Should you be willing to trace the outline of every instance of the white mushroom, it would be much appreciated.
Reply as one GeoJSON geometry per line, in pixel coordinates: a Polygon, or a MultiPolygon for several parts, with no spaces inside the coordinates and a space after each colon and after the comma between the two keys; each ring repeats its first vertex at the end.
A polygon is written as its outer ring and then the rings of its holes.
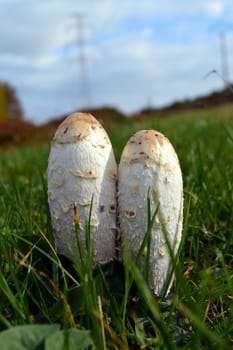
{"type": "MultiPolygon", "coordinates": [[[[122,232],[125,232],[127,240],[129,258],[135,259],[144,238],[147,227],[148,214],[147,209],[148,188],[152,214],[158,207],[159,209],[155,219],[151,234],[149,262],[149,279],[151,287],[156,295],[161,295],[171,269],[171,258],[166,240],[165,227],[170,245],[175,256],[181,239],[183,203],[183,187],[181,170],[177,156],[169,140],[162,134],[154,130],[143,130],[138,132],[130,138],[125,147],[122,154],[118,172],[118,183],[119,219],[122,232]]],[[[145,267],[145,261],[141,263],[145,267]]]]}
{"type": "Polygon", "coordinates": [[[74,221],[78,219],[79,233],[85,251],[86,233],[86,227],[90,213],[91,202],[93,197],[91,216],[91,235],[94,245],[94,254],[93,261],[94,265],[107,262],[115,257],[116,212],[116,184],[117,168],[111,143],[107,134],[103,128],[99,123],[92,115],[83,113],[74,113],[65,119],[58,128],[52,141],[48,164],[48,201],[50,210],[52,227],[54,232],[55,242],[59,253],[71,258],[73,253],[79,255],[76,238],[74,221]]]}

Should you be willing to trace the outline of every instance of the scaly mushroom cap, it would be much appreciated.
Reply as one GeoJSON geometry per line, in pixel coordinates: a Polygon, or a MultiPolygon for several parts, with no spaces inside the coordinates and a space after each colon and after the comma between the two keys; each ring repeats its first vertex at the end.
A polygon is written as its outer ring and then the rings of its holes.
{"type": "Polygon", "coordinates": [[[94,265],[100,263],[104,263],[114,258],[115,254],[116,210],[116,192],[115,188],[117,168],[110,140],[104,129],[92,115],[84,113],[74,113],[65,119],[58,128],[52,141],[48,164],[48,199],[55,240],[59,253],[71,258],[73,254],[78,255],[78,249],[74,226],[74,221],[78,219],[78,225],[80,229],[80,235],[84,248],[86,240],[86,225],[88,221],[89,215],[91,215],[91,235],[94,245],[94,265]],[[93,198],[92,209],[90,214],[90,210],[92,198],[93,198]]]}
{"type": "MultiPolygon", "coordinates": [[[[166,242],[164,231],[165,226],[169,241],[175,256],[181,239],[182,223],[183,199],[183,191],[182,176],[178,158],[169,140],[162,134],[154,130],[143,130],[138,132],[130,138],[125,147],[122,154],[118,172],[118,185],[119,219],[121,230],[126,234],[128,246],[128,252],[131,259],[135,259],[144,238],[147,228],[148,211],[147,204],[148,192],[149,194],[152,216],[159,204],[159,209],[155,219],[151,234],[150,260],[150,285],[156,295],[160,295],[166,283],[171,267],[171,259],[166,242]]],[[[144,255],[147,254],[145,250],[144,255]]]]}

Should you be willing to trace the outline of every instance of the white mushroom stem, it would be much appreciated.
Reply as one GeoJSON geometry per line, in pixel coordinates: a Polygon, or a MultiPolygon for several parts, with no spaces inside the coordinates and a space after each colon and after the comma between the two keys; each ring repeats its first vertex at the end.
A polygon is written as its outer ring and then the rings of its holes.
{"type": "Polygon", "coordinates": [[[147,211],[147,201],[148,189],[150,189],[150,201],[152,214],[159,205],[158,214],[155,219],[151,234],[149,265],[150,270],[149,275],[149,279],[151,287],[156,295],[161,295],[168,278],[169,273],[172,267],[171,258],[166,240],[166,236],[164,230],[165,226],[167,233],[167,237],[174,254],[176,255],[181,239],[183,203],[183,188],[181,171],[178,159],[173,147],[167,138],[160,133],[154,130],[143,130],[138,132],[130,138],[125,147],[122,154],[118,172],[119,206],[119,216],[121,231],[126,233],[129,257],[134,260],[137,255],[144,238],[147,227],[148,212],[147,211]]]}
{"type": "Polygon", "coordinates": [[[115,257],[116,212],[116,180],[117,168],[110,140],[104,129],[92,115],[83,113],[74,113],[65,119],[58,128],[52,141],[48,164],[48,199],[51,216],[52,225],[54,232],[55,242],[59,253],[71,258],[73,253],[78,255],[78,250],[75,232],[74,221],[78,219],[79,232],[82,243],[85,250],[86,234],[86,226],[90,213],[91,202],[93,197],[91,217],[91,238],[93,239],[94,249],[93,261],[94,265],[107,262],[115,257]],[[74,218],[75,210],[78,212],[74,218]]]}

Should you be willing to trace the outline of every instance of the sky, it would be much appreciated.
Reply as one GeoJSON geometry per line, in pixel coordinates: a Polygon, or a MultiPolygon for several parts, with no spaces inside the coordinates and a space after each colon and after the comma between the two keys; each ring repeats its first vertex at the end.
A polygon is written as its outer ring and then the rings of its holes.
{"type": "Polygon", "coordinates": [[[221,78],[215,74],[206,75],[211,71],[216,70],[228,80],[232,80],[233,58],[233,0],[197,0],[193,1],[181,0],[77,0],[0,0],[0,81],[8,82],[14,87],[21,102],[27,119],[37,124],[41,124],[55,117],[78,110],[112,105],[128,115],[147,107],[162,107],[177,101],[194,98],[222,88],[224,84],[221,78]],[[223,61],[221,54],[221,46],[225,52],[223,61]]]}

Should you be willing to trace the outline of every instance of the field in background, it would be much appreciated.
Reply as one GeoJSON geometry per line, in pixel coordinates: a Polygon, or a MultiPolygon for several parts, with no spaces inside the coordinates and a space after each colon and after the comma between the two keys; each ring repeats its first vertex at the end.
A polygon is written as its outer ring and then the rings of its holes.
{"type": "Polygon", "coordinates": [[[91,330],[90,343],[93,341],[97,348],[103,349],[106,341],[108,349],[113,349],[113,343],[120,349],[152,349],[156,348],[215,349],[226,349],[233,345],[233,214],[233,108],[230,104],[213,109],[172,112],[166,119],[152,113],[138,115],[131,120],[103,115],[101,119],[111,139],[118,162],[124,145],[133,132],[145,128],[154,128],[165,134],[173,144],[179,157],[184,179],[184,237],[178,265],[176,269],[176,282],[169,300],[163,299],[157,301],[152,298],[146,284],[140,282],[143,277],[134,269],[129,274],[135,281],[134,288],[128,288],[127,276],[128,270],[124,272],[126,277],[122,280],[122,266],[107,266],[103,272],[96,272],[96,276],[86,272],[89,277],[89,285],[101,297],[104,321],[100,322],[99,305],[93,293],[85,285],[81,275],[66,261],[59,262],[45,238],[51,238],[51,229],[49,224],[46,200],[46,171],[50,140],[57,125],[55,122],[32,140],[31,138],[20,142],[20,149],[3,149],[0,155],[0,257],[0,330],[21,324],[60,323],[63,328],[76,327],[80,329],[91,330]]]}

